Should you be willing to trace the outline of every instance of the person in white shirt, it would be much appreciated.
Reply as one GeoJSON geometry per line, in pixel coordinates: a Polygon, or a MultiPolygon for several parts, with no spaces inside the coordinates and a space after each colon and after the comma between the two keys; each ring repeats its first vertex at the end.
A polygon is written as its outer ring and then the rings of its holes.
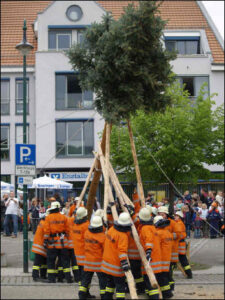
{"type": "Polygon", "coordinates": [[[202,223],[202,227],[203,237],[207,238],[209,234],[209,226],[207,222],[206,223],[207,219],[208,213],[207,205],[204,203],[203,202],[201,210],[201,214],[200,216],[203,222],[202,223]]]}
{"type": "Polygon", "coordinates": [[[11,236],[14,238],[18,237],[17,236],[18,228],[18,214],[19,202],[17,198],[15,198],[15,196],[14,192],[11,191],[9,195],[9,197],[5,204],[6,208],[4,223],[4,226],[5,236],[10,236],[9,227],[10,221],[12,218],[13,225],[13,229],[14,235],[11,236]]]}

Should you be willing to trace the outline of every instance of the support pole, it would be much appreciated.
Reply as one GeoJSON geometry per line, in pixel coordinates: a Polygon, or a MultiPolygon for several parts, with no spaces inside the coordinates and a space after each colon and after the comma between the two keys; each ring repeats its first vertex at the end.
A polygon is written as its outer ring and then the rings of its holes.
{"type": "Polygon", "coordinates": [[[95,158],[93,163],[89,171],[88,176],[86,180],[85,184],[81,193],[79,197],[79,200],[77,204],[77,207],[78,209],[82,201],[84,196],[89,183],[93,172],[95,168],[97,160],[99,159],[95,158]]]}
{"type": "Polygon", "coordinates": [[[134,141],[133,136],[133,134],[130,122],[131,121],[127,120],[128,129],[130,141],[131,147],[134,163],[136,174],[137,182],[138,186],[138,190],[141,202],[141,207],[145,207],[145,204],[144,191],[141,176],[138,162],[136,150],[134,141]]]}
{"type": "MultiPolygon", "coordinates": [[[[130,270],[126,272],[125,273],[125,274],[129,288],[131,299],[138,299],[137,292],[136,294],[136,289],[134,279],[131,271],[130,270]]],[[[107,175],[105,161],[100,145],[99,148],[99,152],[101,165],[103,173],[103,176],[107,175]]],[[[118,216],[115,205],[114,204],[111,208],[114,220],[118,220],[118,216]]],[[[110,202],[114,202],[115,203],[112,192],[110,185],[109,188],[109,198],[110,202]]]]}
{"type": "MultiPolygon", "coordinates": [[[[105,165],[104,182],[104,204],[103,208],[104,210],[103,214],[103,218],[106,223],[107,220],[107,208],[109,201],[109,191],[110,187],[109,182],[109,167],[110,149],[110,124],[108,123],[106,123],[106,143],[105,160],[105,165]]],[[[101,165],[102,167],[102,164],[101,165]]]]}

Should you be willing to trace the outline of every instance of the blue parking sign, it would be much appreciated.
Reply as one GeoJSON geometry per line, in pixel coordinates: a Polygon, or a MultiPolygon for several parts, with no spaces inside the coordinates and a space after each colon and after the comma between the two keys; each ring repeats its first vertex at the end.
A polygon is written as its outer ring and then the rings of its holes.
{"type": "Polygon", "coordinates": [[[32,144],[16,144],[16,165],[28,165],[32,166],[36,165],[36,146],[32,144]]]}

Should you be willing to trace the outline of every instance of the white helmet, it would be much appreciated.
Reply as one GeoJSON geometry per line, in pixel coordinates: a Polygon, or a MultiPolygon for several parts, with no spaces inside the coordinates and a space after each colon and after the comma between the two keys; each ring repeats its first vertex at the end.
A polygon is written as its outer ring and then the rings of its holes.
{"type": "Polygon", "coordinates": [[[154,214],[156,216],[158,212],[158,209],[156,207],[152,207],[152,214],[154,214]]]}
{"type": "Polygon", "coordinates": [[[50,210],[53,210],[57,208],[60,208],[60,203],[57,201],[53,201],[55,202],[51,202],[51,205],[50,210]]]}
{"type": "Polygon", "coordinates": [[[118,224],[124,226],[130,226],[131,224],[130,216],[129,213],[125,212],[124,212],[120,214],[118,220],[118,224]]]}
{"type": "Polygon", "coordinates": [[[79,201],[80,199],[80,197],[75,197],[75,201],[79,201]]]}
{"type": "Polygon", "coordinates": [[[102,218],[99,216],[94,216],[91,221],[90,226],[91,224],[91,227],[95,228],[103,226],[102,218]]]}
{"type": "Polygon", "coordinates": [[[183,212],[182,211],[178,211],[174,214],[177,215],[182,218],[184,217],[183,212]]]}
{"type": "Polygon", "coordinates": [[[149,212],[151,216],[152,211],[152,207],[151,206],[147,204],[146,207],[149,211],[149,212]]]}
{"type": "Polygon", "coordinates": [[[142,208],[139,212],[139,218],[144,221],[149,221],[151,219],[151,215],[149,209],[145,207],[146,208],[142,208]]]}
{"type": "Polygon", "coordinates": [[[48,208],[45,213],[45,216],[48,216],[50,212],[50,208],[48,208]]]}
{"type": "Polygon", "coordinates": [[[102,219],[104,211],[101,209],[97,209],[94,214],[96,216],[100,216],[102,219]]]}
{"type": "Polygon", "coordinates": [[[162,213],[169,214],[168,207],[166,206],[160,206],[158,209],[158,213],[162,213]]]}
{"type": "Polygon", "coordinates": [[[219,204],[222,205],[223,196],[222,198],[220,195],[216,195],[216,196],[215,200],[218,201],[219,204]]]}
{"type": "Polygon", "coordinates": [[[155,224],[160,220],[164,219],[163,218],[162,216],[156,216],[155,218],[154,216],[153,223],[155,224]]]}
{"type": "Polygon", "coordinates": [[[77,210],[76,214],[76,218],[78,219],[82,219],[87,216],[87,209],[84,207],[79,207],[77,210]]]}

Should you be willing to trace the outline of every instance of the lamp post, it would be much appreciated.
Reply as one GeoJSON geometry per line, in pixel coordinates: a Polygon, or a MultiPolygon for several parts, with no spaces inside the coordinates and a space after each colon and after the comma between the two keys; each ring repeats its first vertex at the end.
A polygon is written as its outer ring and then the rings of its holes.
{"type": "MultiPolygon", "coordinates": [[[[27,144],[26,127],[26,116],[27,112],[26,107],[26,100],[27,96],[26,90],[27,92],[26,83],[26,57],[33,48],[31,44],[27,42],[26,37],[26,31],[27,29],[26,24],[26,20],[24,20],[23,33],[23,38],[22,42],[17,45],[16,44],[16,49],[20,52],[23,57],[23,144],[27,144]]],[[[27,185],[23,185],[23,269],[24,273],[28,273],[28,232],[27,211],[27,185]]]]}

